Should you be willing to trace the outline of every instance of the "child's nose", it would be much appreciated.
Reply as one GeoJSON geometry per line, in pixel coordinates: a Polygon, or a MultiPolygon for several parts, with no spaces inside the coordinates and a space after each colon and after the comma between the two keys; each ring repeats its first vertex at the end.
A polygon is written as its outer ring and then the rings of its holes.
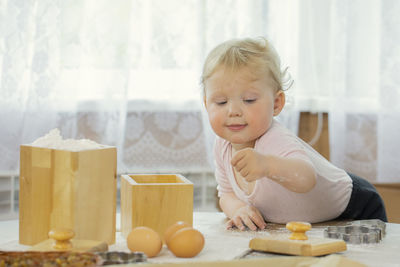
{"type": "Polygon", "coordinates": [[[238,103],[231,102],[230,104],[229,102],[229,116],[240,116],[242,113],[240,105],[236,104],[238,103]]]}

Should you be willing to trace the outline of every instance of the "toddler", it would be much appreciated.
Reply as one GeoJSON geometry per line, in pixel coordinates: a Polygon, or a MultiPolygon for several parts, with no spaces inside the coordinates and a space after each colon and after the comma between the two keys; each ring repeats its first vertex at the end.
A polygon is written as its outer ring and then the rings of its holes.
{"type": "Polygon", "coordinates": [[[376,218],[387,221],[383,202],[373,186],[364,179],[349,174],[333,165],[312,148],[274,119],[281,111],[285,104],[285,87],[287,72],[281,70],[279,58],[271,44],[265,38],[230,40],[219,45],[210,52],[205,62],[202,75],[202,81],[205,107],[207,111],[210,124],[217,137],[214,149],[216,168],[215,174],[220,207],[229,219],[226,228],[236,227],[242,230],[247,228],[254,230],[266,228],[266,221],[276,223],[286,223],[290,221],[305,221],[313,223],[336,219],[371,219],[376,218]]]}

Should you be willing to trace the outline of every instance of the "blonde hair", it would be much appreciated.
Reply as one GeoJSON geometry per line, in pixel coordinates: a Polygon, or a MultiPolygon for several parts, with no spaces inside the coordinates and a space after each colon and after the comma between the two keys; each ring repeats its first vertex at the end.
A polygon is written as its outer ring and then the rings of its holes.
{"type": "Polygon", "coordinates": [[[217,68],[222,67],[229,68],[235,71],[242,67],[249,67],[254,69],[258,75],[271,75],[273,81],[273,85],[277,91],[289,89],[293,82],[287,71],[287,68],[282,71],[281,70],[279,57],[273,46],[263,37],[258,38],[254,38],[234,39],[224,42],[217,46],[210,52],[205,61],[201,78],[201,84],[203,88],[203,95],[205,88],[205,81],[213,75],[217,68]]]}

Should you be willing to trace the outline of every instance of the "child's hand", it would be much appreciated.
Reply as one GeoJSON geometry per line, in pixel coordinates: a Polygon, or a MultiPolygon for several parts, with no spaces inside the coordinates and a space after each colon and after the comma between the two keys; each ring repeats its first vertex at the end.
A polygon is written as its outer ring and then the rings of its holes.
{"type": "Polygon", "coordinates": [[[255,207],[249,206],[243,206],[237,210],[232,218],[227,222],[226,227],[227,229],[231,229],[234,227],[236,227],[241,230],[245,230],[246,226],[250,229],[254,231],[258,229],[257,228],[261,229],[265,229],[266,225],[266,224],[260,212],[255,207]]]}
{"type": "Polygon", "coordinates": [[[247,182],[251,182],[256,180],[262,177],[266,176],[267,170],[267,161],[265,156],[257,152],[251,148],[246,148],[236,152],[232,158],[231,163],[235,170],[240,173],[247,182]]]}

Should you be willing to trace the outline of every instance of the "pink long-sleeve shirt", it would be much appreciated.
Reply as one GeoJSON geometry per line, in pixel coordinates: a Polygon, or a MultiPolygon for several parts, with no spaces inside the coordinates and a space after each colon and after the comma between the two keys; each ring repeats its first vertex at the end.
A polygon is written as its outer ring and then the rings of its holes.
{"type": "Polygon", "coordinates": [[[229,142],[221,138],[217,137],[214,149],[214,154],[216,165],[216,169],[215,174],[217,182],[217,188],[219,198],[222,194],[233,192],[238,198],[246,203],[255,207],[260,211],[267,222],[280,223],[286,223],[290,221],[306,221],[312,223],[325,221],[337,218],[346,208],[351,196],[352,188],[352,180],[345,171],[335,166],[323,157],[310,146],[275,120],[267,132],[256,141],[254,149],[260,153],[265,154],[270,154],[282,157],[293,158],[299,158],[310,162],[313,166],[317,174],[315,187],[306,193],[297,193],[289,190],[267,177],[256,180],[254,190],[248,195],[240,188],[236,181],[231,161],[232,157],[232,147],[229,142]]]}

